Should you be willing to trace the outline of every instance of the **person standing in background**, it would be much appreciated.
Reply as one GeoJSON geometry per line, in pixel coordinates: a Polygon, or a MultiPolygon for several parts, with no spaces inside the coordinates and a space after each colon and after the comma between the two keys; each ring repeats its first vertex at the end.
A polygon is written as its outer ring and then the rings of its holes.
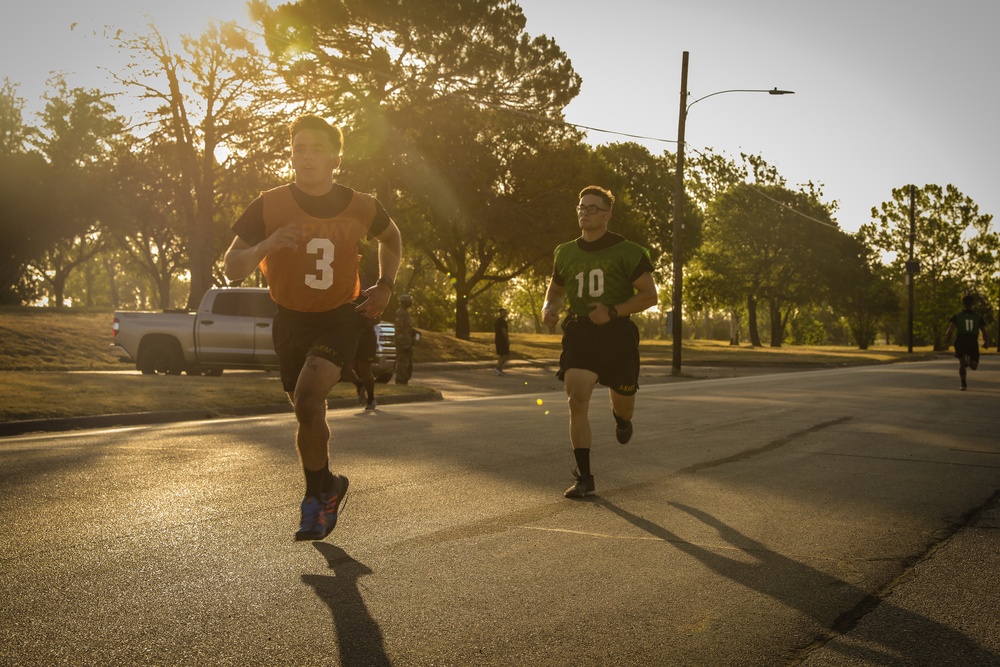
{"type": "Polygon", "coordinates": [[[362,333],[359,341],[353,367],[344,373],[347,379],[355,385],[358,397],[358,404],[365,406],[366,410],[371,411],[377,409],[377,402],[375,396],[375,380],[372,369],[377,357],[378,345],[375,321],[369,321],[368,326],[362,333]]]}
{"type": "Polygon", "coordinates": [[[412,376],[413,364],[413,348],[415,336],[412,317],[409,311],[413,299],[408,294],[404,294],[399,297],[399,307],[395,314],[396,371],[396,384],[407,385],[412,376]]]}
{"type": "Polygon", "coordinates": [[[510,348],[509,331],[507,319],[507,311],[501,307],[498,318],[494,321],[495,349],[498,359],[493,371],[497,376],[504,376],[503,367],[509,358],[510,352],[510,348]]]}

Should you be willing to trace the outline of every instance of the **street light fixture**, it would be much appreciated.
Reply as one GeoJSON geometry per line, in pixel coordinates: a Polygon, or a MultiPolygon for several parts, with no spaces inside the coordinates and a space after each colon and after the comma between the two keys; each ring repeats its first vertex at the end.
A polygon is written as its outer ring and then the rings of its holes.
{"type": "Polygon", "coordinates": [[[683,269],[682,252],[683,208],[685,196],[684,183],[684,154],[686,117],[689,110],[695,103],[716,95],[739,92],[754,93],[766,93],[770,95],[779,95],[794,94],[794,91],[771,89],[732,89],[713,92],[688,103],[687,83],[689,52],[684,51],[682,58],[680,101],[678,124],[677,155],[675,177],[673,235],[673,282],[672,305],[672,374],[676,376],[680,375],[682,354],[681,350],[682,334],[682,291],[683,269]]]}

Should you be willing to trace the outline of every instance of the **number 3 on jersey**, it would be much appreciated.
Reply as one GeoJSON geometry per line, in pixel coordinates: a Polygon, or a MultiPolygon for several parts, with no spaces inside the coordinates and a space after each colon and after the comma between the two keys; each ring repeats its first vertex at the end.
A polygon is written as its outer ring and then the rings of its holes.
{"type": "Polygon", "coordinates": [[[590,271],[585,281],[584,271],[579,273],[575,277],[578,284],[578,298],[584,298],[585,296],[594,297],[598,297],[604,294],[604,279],[603,270],[599,268],[595,268],[590,271]],[[584,287],[586,283],[587,289],[587,294],[584,294],[584,287]]]}
{"type": "Polygon", "coordinates": [[[313,238],[308,243],[306,247],[308,255],[317,255],[315,263],[316,269],[316,274],[306,273],[305,278],[305,283],[308,287],[319,290],[329,289],[333,284],[334,273],[333,268],[335,246],[331,240],[326,238],[313,238]]]}

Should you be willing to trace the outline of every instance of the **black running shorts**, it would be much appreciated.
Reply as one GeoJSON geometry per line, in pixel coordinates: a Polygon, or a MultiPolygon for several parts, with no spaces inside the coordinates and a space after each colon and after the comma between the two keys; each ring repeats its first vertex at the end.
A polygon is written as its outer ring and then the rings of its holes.
{"type": "Polygon", "coordinates": [[[275,351],[278,357],[280,375],[285,392],[293,392],[299,375],[307,357],[314,356],[325,359],[343,368],[353,362],[361,335],[368,322],[361,314],[355,311],[356,303],[347,303],[331,311],[315,313],[294,311],[279,307],[274,319],[272,331],[275,351]]]}
{"type": "Polygon", "coordinates": [[[628,318],[624,317],[615,319],[605,325],[595,325],[588,318],[571,316],[563,322],[562,352],[560,358],[560,366],[557,376],[562,381],[567,370],[571,368],[585,369],[597,373],[599,383],[622,395],[634,395],[639,388],[638,381],[640,363],[638,327],[628,318]]]}
{"type": "Polygon", "coordinates": [[[961,335],[957,336],[954,344],[955,350],[954,357],[959,358],[964,356],[968,356],[974,361],[978,362],[980,358],[980,352],[978,342],[978,330],[974,339],[972,336],[961,335]]]}

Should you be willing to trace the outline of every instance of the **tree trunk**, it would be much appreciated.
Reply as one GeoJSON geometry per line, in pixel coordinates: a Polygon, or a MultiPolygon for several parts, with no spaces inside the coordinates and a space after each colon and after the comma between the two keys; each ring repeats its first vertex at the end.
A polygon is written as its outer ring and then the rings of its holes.
{"type": "Polygon", "coordinates": [[[739,316],[735,309],[730,311],[730,346],[738,346],[740,343],[740,321],[739,316]]]}
{"type": "Polygon", "coordinates": [[[471,337],[471,329],[468,306],[468,295],[464,293],[464,290],[460,291],[456,290],[456,323],[455,334],[457,339],[469,341],[471,337]]]}
{"type": "Polygon", "coordinates": [[[194,224],[190,237],[194,242],[189,248],[191,276],[191,291],[189,295],[188,309],[193,311],[198,308],[205,293],[215,285],[213,270],[216,256],[214,226],[215,191],[214,184],[214,153],[215,143],[209,135],[206,140],[208,154],[202,161],[195,201],[194,224]]]}
{"type": "Polygon", "coordinates": [[[117,310],[119,309],[119,297],[116,279],[115,278],[115,271],[110,257],[105,257],[105,268],[108,276],[109,284],[109,292],[112,308],[112,309],[117,310]]]}
{"type": "Polygon", "coordinates": [[[65,271],[61,269],[56,271],[51,281],[52,286],[55,299],[55,307],[59,309],[64,308],[65,286],[69,273],[69,271],[65,271]]]}
{"type": "Polygon", "coordinates": [[[784,323],[782,319],[782,315],[777,300],[773,299],[768,300],[770,319],[770,324],[771,336],[770,347],[774,348],[778,348],[782,347],[784,330],[784,323]]]}
{"type": "Polygon", "coordinates": [[[748,320],[748,325],[750,341],[753,347],[762,347],[758,329],[756,301],[755,297],[751,295],[747,298],[748,320]]]}

